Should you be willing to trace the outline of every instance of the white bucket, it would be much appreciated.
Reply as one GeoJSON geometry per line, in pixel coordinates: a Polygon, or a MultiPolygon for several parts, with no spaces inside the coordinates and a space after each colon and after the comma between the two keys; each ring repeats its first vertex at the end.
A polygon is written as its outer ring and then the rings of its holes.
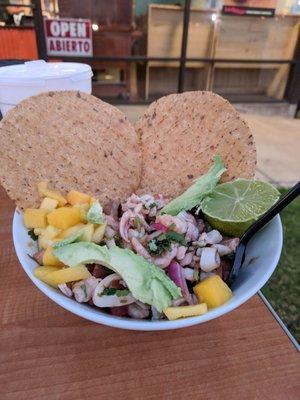
{"type": "Polygon", "coordinates": [[[91,79],[93,75],[90,65],[80,63],[56,62],[48,63],[42,60],[38,60],[16,65],[0,67],[0,109],[3,116],[10,109],[26,98],[40,93],[49,91],[74,90],[79,90],[91,94],[91,79]]]}

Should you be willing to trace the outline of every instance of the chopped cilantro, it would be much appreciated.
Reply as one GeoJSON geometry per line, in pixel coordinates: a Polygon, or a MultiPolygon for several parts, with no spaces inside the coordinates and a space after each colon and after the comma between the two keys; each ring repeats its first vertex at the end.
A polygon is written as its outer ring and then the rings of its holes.
{"type": "Polygon", "coordinates": [[[38,240],[38,236],[34,233],[34,229],[32,229],[28,231],[28,235],[30,236],[32,240],[36,241],[38,240]]]}
{"type": "Polygon", "coordinates": [[[116,295],[119,297],[123,297],[127,296],[130,292],[128,289],[124,289],[122,290],[118,290],[116,291],[116,295]]]}
{"type": "Polygon", "coordinates": [[[185,246],[187,245],[187,242],[183,235],[173,231],[171,231],[162,234],[148,242],[148,249],[151,255],[160,255],[165,251],[171,250],[170,249],[172,241],[173,242],[175,242],[185,246]]]}
{"type": "Polygon", "coordinates": [[[179,243],[181,245],[186,246],[187,244],[187,242],[184,236],[183,235],[178,233],[174,231],[170,231],[166,233],[167,240],[168,239],[175,242],[179,243]]]}
{"type": "Polygon", "coordinates": [[[117,289],[115,288],[105,288],[101,294],[97,294],[100,296],[105,295],[113,295],[115,294],[117,289]]]}
{"type": "Polygon", "coordinates": [[[118,297],[122,297],[126,296],[131,292],[127,289],[123,289],[109,288],[105,288],[101,294],[99,294],[99,296],[106,295],[108,296],[113,295],[117,295],[118,297]]]}
{"type": "Polygon", "coordinates": [[[148,243],[148,247],[151,252],[156,252],[158,249],[157,243],[156,243],[155,239],[153,239],[148,243]]]}
{"type": "Polygon", "coordinates": [[[156,207],[156,203],[154,202],[153,202],[149,204],[148,207],[148,208],[152,209],[152,208],[156,207]]]}
{"type": "Polygon", "coordinates": [[[165,251],[169,250],[171,245],[171,241],[167,239],[165,234],[162,234],[156,238],[152,239],[148,244],[148,247],[150,254],[155,255],[160,255],[165,251]]]}

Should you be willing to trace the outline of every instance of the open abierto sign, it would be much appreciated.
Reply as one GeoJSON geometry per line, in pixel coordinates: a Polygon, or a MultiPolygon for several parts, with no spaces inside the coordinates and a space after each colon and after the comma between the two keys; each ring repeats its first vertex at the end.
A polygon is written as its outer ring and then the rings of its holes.
{"type": "Polygon", "coordinates": [[[93,55],[91,21],[83,19],[45,19],[45,32],[47,48],[47,55],[68,56],[78,56],[84,57],[93,55]]]}

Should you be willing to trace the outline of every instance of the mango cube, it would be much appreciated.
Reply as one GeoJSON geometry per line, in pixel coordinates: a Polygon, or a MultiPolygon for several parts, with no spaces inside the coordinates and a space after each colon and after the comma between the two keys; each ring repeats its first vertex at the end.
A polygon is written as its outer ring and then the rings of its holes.
{"type": "Polygon", "coordinates": [[[107,223],[105,221],[104,223],[98,226],[95,230],[93,234],[92,239],[91,241],[97,244],[99,244],[102,240],[104,236],[105,231],[107,223]]]}
{"type": "Polygon", "coordinates": [[[48,211],[43,209],[31,209],[29,208],[25,210],[24,215],[24,224],[28,229],[41,228],[45,228],[47,225],[47,220],[46,218],[48,211]]]}
{"type": "Polygon", "coordinates": [[[196,316],[198,316],[206,313],[207,311],[207,305],[204,303],[200,303],[202,304],[184,306],[176,307],[169,307],[163,310],[165,314],[169,320],[175,320],[181,318],[196,316]]]}
{"type": "Polygon", "coordinates": [[[58,200],[53,199],[48,197],[45,197],[42,201],[40,207],[40,209],[45,209],[49,212],[53,211],[58,205],[58,200]]]}
{"type": "Polygon", "coordinates": [[[59,191],[51,190],[48,189],[46,180],[38,184],[38,191],[40,196],[43,197],[48,197],[52,199],[57,200],[59,206],[63,206],[67,204],[67,200],[63,197],[59,191]]]}
{"type": "Polygon", "coordinates": [[[56,269],[49,272],[40,269],[45,268],[49,269],[49,266],[45,267],[40,267],[36,268],[34,272],[36,277],[40,278],[44,282],[54,287],[56,287],[60,284],[81,280],[90,277],[91,275],[87,268],[83,264],[75,267],[70,268],[58,269],[54,267],[56,269]]]}
{"type": "Polygon", "coordinates": [[[81,218],[81,222],[83,223],[85,223],[87,222],[87,218],[86,216],[88,211],[90,207],[89,203],[86,203],[82,204],[76,204],[75,203],[74,208],[77,208],[79,210],[81,218]]]}
{"type": "Polygon", "coordinates": [[[79,230],[83,228],[85,225],[82,223],[80,223],[75,225],[60,232],[57,238],[62,239],[63,239],[67,238],[71,236],[79,230]]]}
{"type": "Polygon", "coordinates": [[[90,201],[90,196],[84,193],[79,192],[74,190],[71,190],[67,195],[67,200],[69,204],[73,205],[78,204],[82,204],[89,203],[90,201]]]}
{"type": "Polygon", "coordinates": [[[57,228],[51,225],[48,225],[46,229],[40,234],[38,240],[38,244],[40,249],[45,249],[53,244],[53,239],[60,233],[60,229],[57,228]]]}
{"type": "Polygon", "coordinates": [[[92,241],[92,239],[94,232],[94,225],[92,224],[86,224],[81,230],[82,234],[80,238],[81,241],[85,241],[90,242],[92,241]]]}
{"type": "Polygon", "coordinates": [[[61,269],[53,266],[41,266],[36,268],[35,268],[34,272],[34,276],[39,279],[43,281],[45,280],[43,278],[48,274],[52,272],[59,271],[57,270],[61,269]]]}
{"type": "Polygon", "coordinates": [[[205,302],[209,309],[215,308],[220,306],[232,298],[233,294],[231,290],[228,286],[218,275],[208,277],[201,282],[196,285],[193,289],[196,296],[199,302],[205,302]]]}
{"type": "Polygon", "coordinates": [[[50,213],[47,216],[47,220],[49,224],[54,226],[55,227],[63,230],[75,225],[81,222],[81,214],[79,209],[74,207],[61,207],[59,208],[54,210],[50,213]]]}
{"type": "Polygon", "coordinates": [[[53,252],[53,248],[50,246],[48,247],[47,247],[43,255],[43,265],[59,267],[63,267],[65,265],[59,261],[59,259],[54,256],[53,252]]]}

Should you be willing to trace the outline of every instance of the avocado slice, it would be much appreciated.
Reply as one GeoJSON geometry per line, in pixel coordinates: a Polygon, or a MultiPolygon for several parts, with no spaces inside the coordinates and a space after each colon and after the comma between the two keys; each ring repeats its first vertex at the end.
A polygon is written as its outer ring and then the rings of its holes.
{"type": "Polygon", "coordinates": [[[194,184],[178,197],[169,202],[160,212],[162,214],[167,214],[175,216],[181,211],[186,210],[190,210],[195,207],[200,205],[203,198],[213,190],[216,186],[221,176],[226,170],[223,163],[222,159],[220,155],[216,155],[213,159],[214,164],[212,166],[205,175],[202,176],[195,180],[194,184]]]}
{"type": "Polygon", "coordinates": [[[87,221],[91,223],[98,224],[102,224],[104,223],[103,210],[98,200],[91,205],[87,213],[87,221]]]}
{"type": "Polygon", "coordinates": [[[109,268],[120,275],[125,282],[133,296],[140,301],[152,305],[160,312],[164,309],[171,305],[171,301],[181,297],[181,289],[167,276],[163,270],[128,249],[122,249],[116,246],[109,249],[105,246],[100,246],[93,243],[83,242],[79,242],[70,244],[54,249],[54,254],[60,261],[69,266],[73,267],[79,264],[99,263],[109,268]]]}

